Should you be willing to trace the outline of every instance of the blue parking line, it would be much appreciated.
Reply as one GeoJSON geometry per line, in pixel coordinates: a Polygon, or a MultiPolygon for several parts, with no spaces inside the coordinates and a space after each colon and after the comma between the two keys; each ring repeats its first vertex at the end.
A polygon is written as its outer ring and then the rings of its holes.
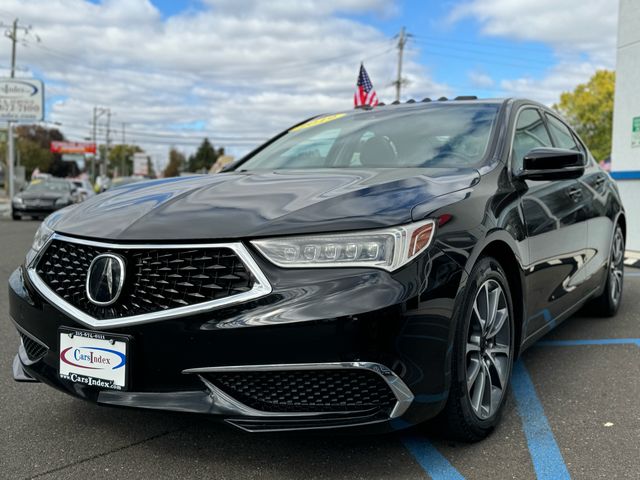
{"type": "Polygon", "coordinates": [[[640,338],[612,338],[610,339],[587,339],[565,340],[543,340],[539,341],[534,345],[539,346],[573,346],[596,345],[613,345],[628,344],[640,346],[640,338]]]}
{"type": "Polygon", "coordinates": [[[402,441],[405,446],[429,476],[434,480],[464,480],[464,478],[438,450],[426,439],[421,439],[411,436],[403,436],[402,441]]]}
{"type": "Polygon", "coordinates": [[[512,387],[516,402],[518,412],[521,418],[525,435],[536,475],[539,480],[557,480],[570,479],[569,473],[546,417],[542,405],[539,400],[532,381],[522,360],[515,362],[512,379],[512,387]]]}

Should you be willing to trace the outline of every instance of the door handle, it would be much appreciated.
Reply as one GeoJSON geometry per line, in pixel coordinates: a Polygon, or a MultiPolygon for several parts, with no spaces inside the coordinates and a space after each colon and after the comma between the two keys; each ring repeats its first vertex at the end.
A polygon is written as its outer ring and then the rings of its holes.
{"type": "Polygon", "coordinates": [[[572,187],[567,190],[568,194],[574,201],[578,201],[582,196],[582,192],[581,188],[577,187],[572,187]]]}

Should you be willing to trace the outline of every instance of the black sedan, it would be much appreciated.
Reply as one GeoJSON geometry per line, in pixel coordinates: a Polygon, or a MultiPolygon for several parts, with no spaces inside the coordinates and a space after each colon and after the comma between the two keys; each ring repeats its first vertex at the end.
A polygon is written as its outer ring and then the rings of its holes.
{"type": "Polygon", "coordinates": [[[43,179],[38,178],[33,180],[21,191],[12,198],[12,219],[17,220],[25,217],[42,218],[55,211],[74,203],[77,199],[74,185],[69,181],[50,177],[43,179]]]}
{"type": "Polygon", "coordinates": [[[484,438],[499,421],[515,357],[587,302],[603,316],[614,316],[621,302],[626,219],[615,182],[601,170],[574,131],[555,112],[528,100],[465,100],[410,102],[315,117],[285,131],[221,174],[160,180],[123,186],[51,215],[40,227],[24,263],[10,276],[10,315],[23,339],[13,365],[16,380],[44,382],[71,395],[102,404],[204,413],[247,431],[336,429],[385,431],[401,429],[434,418],[448,435],[470,441],[484,438]]]}

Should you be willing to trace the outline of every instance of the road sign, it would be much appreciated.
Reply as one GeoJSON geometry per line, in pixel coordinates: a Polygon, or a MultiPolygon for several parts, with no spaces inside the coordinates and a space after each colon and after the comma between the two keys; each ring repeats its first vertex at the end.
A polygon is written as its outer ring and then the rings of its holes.
{"type": "Polygon", "coordinates": [[[44,88],[43,83],[39,80],[27,78],[0,78],[0,121],[42,121],[44,118],[44,88]]]}
{"type": "Polygon", "coordinates": [[[632,148],[639,147],[640,147],[640,117],[634,117],[632,121],[632,139],[631,144],[632,148]]]}
{"type": "Polygon", "coordinates": [[[52,141],[50,147],[51,152],[55,153],[68,154],[96,154],[96,146],[94,143],[76,142],[52,141]]]}
{"type": "Polygon", "coordinates": [[[133,175],[140,175],[145,176],[149,175],[149,170],[148,166],[149,162],[149,158],[147,154],[143,153],[135,153],[133,160],[133,175]]]}

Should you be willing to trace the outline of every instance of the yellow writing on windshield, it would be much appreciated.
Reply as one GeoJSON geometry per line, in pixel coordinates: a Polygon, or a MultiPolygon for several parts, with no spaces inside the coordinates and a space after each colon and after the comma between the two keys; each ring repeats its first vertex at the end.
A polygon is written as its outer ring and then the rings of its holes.
{"type": "Polygon", "coordinates": [[[304,123],[290,130],[290,132],[293,132],[308,128],[327,123],[347,115],[344,113],[337,114],[326,116],[314,119],[304,123]]]}

